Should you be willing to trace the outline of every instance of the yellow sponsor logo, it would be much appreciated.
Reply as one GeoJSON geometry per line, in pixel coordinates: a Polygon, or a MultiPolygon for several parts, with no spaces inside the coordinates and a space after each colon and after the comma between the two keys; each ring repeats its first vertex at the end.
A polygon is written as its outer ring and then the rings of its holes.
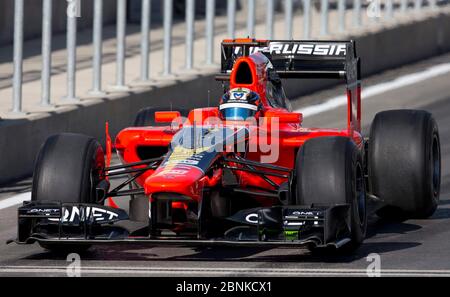
{"type": "Polygon", "coordinates": [[[167,166],[171,166],[172,167],[178,164],[191,165],[198,165],[200,160],[202,159],[202,157],[198,155],[208,150],[212,147],[211,146],[207,147],[201,147],[194,149],[185,148],[180,146],[176,146],[178,147],[175,147],[172,153],[168,159],[165,165],[167,166]]]}

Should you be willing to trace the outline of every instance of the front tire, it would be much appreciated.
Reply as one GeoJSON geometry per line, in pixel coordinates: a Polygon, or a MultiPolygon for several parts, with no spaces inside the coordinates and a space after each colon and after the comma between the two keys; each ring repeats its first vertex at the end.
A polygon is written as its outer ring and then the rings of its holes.
{"type": "Polygon", "coordinates": [[[352,140],[346,137],[321,137],[308,140],[300,149],[297,156],[296,172],[296,204],[312,206],[316,204],[333,205],[350,203],[351,221],[351,241],[340,248],[341,251],[352,252],[360,246],[365,238],[367,226],[366,195],[365,188],[363,164],[361,152],[352,140]]]}
{"type": "Polygon", "coordinates": [[[371,127],[368,156],[370,188],[373,194],[381,199],[387,205],[377,212],[378,216],[397,219],[420,218],[426,218],[432,215],[436,209],[439,202],[441,172],[440,139],[436,122],[429,112],[418,110],[393,110],[377,113],[371,127]]]}
{"type": "MultiPolygon", "coordinates": [[[[105,166],[103,149],[99,143],[94,138],[77,134],[64,133],[52,136],[47,139],[40,151],[37,158],[33,177],[32,194],[32,201],[59,201],[69,203],[96,203],[96,186],[103,178],[103,169],[105,166]]],[[[43,248],[60,252],[69,249],[78,251],[89,248],[87,245],[77,246],[72,245],[40,243],[43,248]]]]}

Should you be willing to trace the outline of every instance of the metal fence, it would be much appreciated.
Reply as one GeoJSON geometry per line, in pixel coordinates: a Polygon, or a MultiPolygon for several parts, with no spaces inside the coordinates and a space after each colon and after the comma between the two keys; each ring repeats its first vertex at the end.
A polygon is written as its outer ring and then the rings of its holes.
{"type": "MultiPolygon", "coordinates": [[[[362,13],[372,14],[372,18],[378,22],[393,19],[400,15],[419,13],[423,11],[436,11],[441,5],[446,5],[449,1],[429,0],[366,0],[241,0],[241,4],[245,7],[247,36],[255,37],[255,8],[264,6],[265,14],[266,36],[256,36],[260,38],[276,39],[292,39],[294,17],[300,13],[303,17],[302,31],[303,39],[311,39],[312,25],[312,10],[316,9],[320,14],[320,34],[324,39],[329,33],[329,26],[335,26],[341,34],[351,29],[362,27],[362,13]],[[283,14],[285,21],[285,36],[275,36],[274,25],[276,14],[283,14]],[[331,25],[329,16],[331,10],[337,11],[337,23],[331,25]],[[346,14],[352,14],[352,27],[347,27],[345,21],[346,14]]],[[[67,0],[67,95],[62,99],[68,102],[77,102],[76,85],[77,14],[79,10],[79,5],[93,5],[94,10],[92,63],[93,79],[89,94],[102,96],[106,93],[101,86],[102,68],[102,11],[105,0],[84,1],[80,0],[67,0]]],[[[12,112],[17,114],[22,113],[22,90],[23,36],[25,2],[35,0],[15,0],[14,15],[14,63],[12,112]]],[[[51,106],[51,67],[52,38],[51,25],[53,0],[43,0],[42,13],[42,69],[41,78],[42,84],[40,105],[51,106]]],[[[117,66],[115,88],[119,90],[128,90],[125,81],[126,20],[127,0],[117,0],[116,59],[117,66]]],[[[142,0],[141,17],[141,67],[139,75],[142,81],[149,81],[150,54],[150,20],[151,0],[142,0]]],[[[163,76],[172,75],[172,46],[173,0],[156,0],[163,1],[163,19],[164,41],[163,76]]],[[[186,69],[193,69],[195,29],[195,0],[174,0],[185,1],[185,18],[186,32],[185,49],[186,69]]],[[[206,64],[214,64],[214,45],[216,5],[215,0],[204,0],[206,4],[205,16],[206,24],[205,30],[206,46],[205,50],[206,64]]],[[[235,39],[237,0],[227,0],[227,36],[235,39]]]]}

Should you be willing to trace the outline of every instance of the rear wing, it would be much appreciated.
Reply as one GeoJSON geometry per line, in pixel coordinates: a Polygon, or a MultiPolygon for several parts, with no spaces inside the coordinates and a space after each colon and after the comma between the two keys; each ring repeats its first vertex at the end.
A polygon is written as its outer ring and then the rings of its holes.
{"type": "Polygon", "coordinates": [[[360,131],[361,104],[360,103],[360,81],[361,77],[360,60],[356,53],[355,43],[353,40],[347,41],[319,41],[287,40],[266,40],[244,39],[236,39],[222,41],[221,56],[221,73],[215,78],[219,80],[228,80],[235,61],[242,56],[248,56],[254,53],[259,52],[267,56],[273,66],[273,70],[277,73],[280,78],[308,78],[331,79],[343,79],[347,85],[347,90],[349,113],[348,125],[349,129],[360,131]]]}
{"type": "Polygon", "coordinates": [[[248,39],[237,39],[235,40],[224,40],[222,44],[221,67],[221,75],[222,77],[231,71],[236,59],[242,56],[247,56],[257,52],[260,52],[267,56],[273,65],[273,69],[283,78],[320,78],[345,79],[349,85],[360,79],[360,72],[359,59],[356,54],[354,41],[306,41],[284,40],[272,40],[272,41],[248,39]]]}

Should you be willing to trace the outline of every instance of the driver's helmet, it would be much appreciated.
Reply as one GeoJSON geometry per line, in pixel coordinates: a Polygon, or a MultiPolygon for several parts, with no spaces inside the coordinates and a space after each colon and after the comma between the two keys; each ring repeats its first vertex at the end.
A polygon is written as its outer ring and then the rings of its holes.
{"type": "Polygon", "coordinates": [[[259,95],[257,93],[246,88],[235,88],[230,90],[225,94],[223,95],[219,109],[222,118],[226,120],[245,120],[250,117],[255,117],[258,110],[259,99],[259,95]]]}

